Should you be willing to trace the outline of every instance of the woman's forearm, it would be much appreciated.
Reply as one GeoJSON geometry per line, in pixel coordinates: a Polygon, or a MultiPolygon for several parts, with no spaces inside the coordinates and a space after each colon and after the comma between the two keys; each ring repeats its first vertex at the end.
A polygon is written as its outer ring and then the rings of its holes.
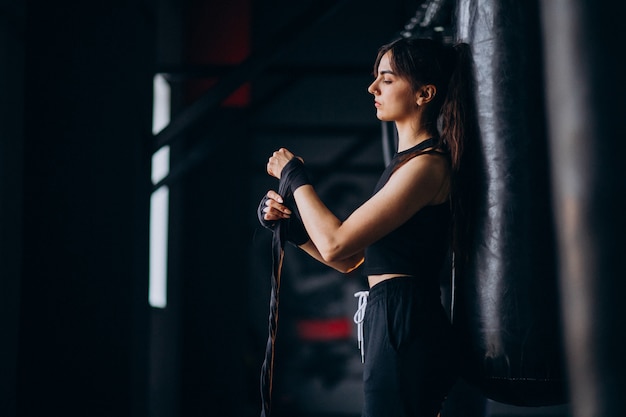
{"type": "Polygon", "coordinates": [[[340,231],[342,223],[323,203],[311,185],[304,185],[295,190],[294,197],[304,225],[319,254],[325,262],[330,262],[341,261],[354,255],[356,251],[349,253],[346,252],[340,231]]]}

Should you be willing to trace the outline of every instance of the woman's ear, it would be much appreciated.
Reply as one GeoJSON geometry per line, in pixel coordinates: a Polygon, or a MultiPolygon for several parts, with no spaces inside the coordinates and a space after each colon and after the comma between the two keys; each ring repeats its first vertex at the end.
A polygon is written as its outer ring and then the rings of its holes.
{"type": "Polygon", "coordinates": [[[430,83],[419,88],[416,94],[416,104],[419,106],[426,104],[433,100],[436,95],[437,91],[436,87],[430,83]]]}

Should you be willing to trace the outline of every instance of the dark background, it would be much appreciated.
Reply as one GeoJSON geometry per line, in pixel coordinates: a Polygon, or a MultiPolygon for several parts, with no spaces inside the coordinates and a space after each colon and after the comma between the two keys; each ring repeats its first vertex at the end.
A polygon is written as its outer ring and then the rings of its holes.
{"type": "MultiPolygon", "coordinates": [[[[384,127],[377,119],[367,89],[377,48],[408,27],[416,33],[454,38],[457,7],[483,8],[497,17],[522,9],[538,12],[540,2],[490,1],[347,0],[341,1],[230,0],[141,0],[97,2],[80,1],[4,0],[0,4],[0,417],[84,416],[243,417],[259,415],[259,373],[266,343],[270,268],[270,233],[258,225],[255,210],[260,197],[277,183],[264,172],[265,161],[281,145],[304,157],[321,196],[342,217],[368,197],[384,164],[384,127]],[[164,310],[148,305],[149,225],[152,154],[164,145],[171,147],[171,174],[161,183],[170,189],[168,303],[164,310]],[[162,73],[171,88],[171,124],[155,136],[152,132],[153,77],[162,73]],[[425,26],[416,28],[416,15],[425,26]],[[432,20],[424,13],[437,10],[432,20]]],[[[366,286],[359,270],[346,277],[309,262],[288,246],[282,290],[275,398],[277,410],[289,416],[358,416],[360,411],[360,361],[352,321],[356,300],[352,294],[366,286]]],[[[484,415],[570,415],[569,407],[521,408],[490,402],[484,415]]],[[[597,14],[587,1],[571,2],[598,28],[611,12],[610,2],[599,2],[597,14]]],[[[520,94],[544,103],[544,85],[524,85],[520,78],[520,94]]],[[[605,42],[618,46],[620,38],[597,36],[589,40],[590,49],[605,42]]],[[[536,17],[525,31],[552,36],[536,17]]],[[[541,50],[523,55],[542,68],[541,50]]]]}

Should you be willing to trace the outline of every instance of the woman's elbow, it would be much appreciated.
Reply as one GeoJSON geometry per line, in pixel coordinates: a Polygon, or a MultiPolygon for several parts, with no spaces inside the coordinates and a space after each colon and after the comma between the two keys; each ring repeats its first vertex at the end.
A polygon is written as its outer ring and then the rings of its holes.
{"type": "Polygon", "coordinates": [[[342,273],[350,273],[361,265],[364,259],[362,254],[360,253],[347,256],[338,251],[329,251],[322,254],[324,259],[329,265],[333,265],[335,269],[342,273]]]}
{"type": "Polygon", "coordinates": [[[354,268],[344,267],[346,266],[342,266],[334,268],[336,270],[340,273],[343,274],[347,274],[354,270],[354,268]]]}
{"type": "Polygon", "coordinates": [[[327,247],[325,248],[320,248],[320,254],[324,260],[325,261],[329,263],[336,263],[341,261],[345,258],[345,254],[343,257],[340,250],[337,250],[340,248],[334,247],[327,247]]]}
{"type": "Polygon", "coordinates": [[[342,268],[338,269],[341,273],[346,274],[350,273],[355,270],[363,263],[364,259],[362,257],[356,258],[357,257],[352,257],[347,260],[347,261],[343,263],[342,268]]]}

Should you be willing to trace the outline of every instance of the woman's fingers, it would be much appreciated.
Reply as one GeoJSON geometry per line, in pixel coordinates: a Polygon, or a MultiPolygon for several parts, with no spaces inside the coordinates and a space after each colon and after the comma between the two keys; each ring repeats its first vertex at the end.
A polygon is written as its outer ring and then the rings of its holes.
{"type": "Polygon", "coordinates": [[[265,214],[264,217],[267,220],[278,220],[282,219],[289,218],[291,214],[291,210],[282,204],[283,200],[281,196],[277,193],[271,190],[267,194],[268,198],[265,203],[266,206],[263,210],[265,214]]]}
{"type": "Polygon", "coordinates": [[[276,201],[279,203],[283,203],[283,199],[282,198],[278,193],[273,190],[269,190],[267,194],[267,197],[276,201]]]}
{"type": "Polygon", "coordinates": [[[264,215],[265,220],[272,221],[277,220],[286,219],[290,217],[290,214],[284,212],[275,208],[268,206],[263,210],[265,214],[264,215]]]}

